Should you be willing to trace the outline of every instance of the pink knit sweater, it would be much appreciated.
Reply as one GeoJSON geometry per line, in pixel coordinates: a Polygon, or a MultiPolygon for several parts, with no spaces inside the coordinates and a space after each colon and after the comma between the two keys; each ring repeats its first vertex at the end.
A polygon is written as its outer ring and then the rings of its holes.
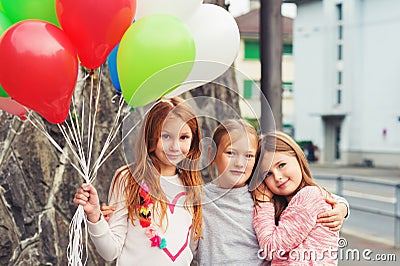
{"type": "Polygon", "coordinates": [[[316,222],[318,214],[324,211],[332,209],[331,205],[325,202],[326,193],[316,186],[307,186],[299,191],[291,200],[286,208],[281,215],[278,226],[275,225],[274,218],[274,207],[272,203],[263,203],[255,209],[254,216],[253,225],[259,241],[260,248],[264,249],[264,255],[268,261],[272,259],[272,265],[337,265],[337,250],[338,232],[332,232],[327,228],[316,222]]]}

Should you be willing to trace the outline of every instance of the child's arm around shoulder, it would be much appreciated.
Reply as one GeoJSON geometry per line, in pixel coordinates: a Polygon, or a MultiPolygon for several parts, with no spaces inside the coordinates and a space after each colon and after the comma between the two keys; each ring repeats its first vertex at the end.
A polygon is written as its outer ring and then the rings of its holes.
{"type": "Polygon", "coordinates": [[[332,194],[332,196],[336,204],[340,204],[344,205],[345,209],[345,214],[344,218],[347,219],[349,217],[350,213],[350,206],[348,201],[343,197],[339,196],[335,194],[332,194]]]}
{"type": "Polygon", "coordinates": [[[332,231],[339,231],[345,219],[347,219],[350,213],[350,207],[348,201],[344,198],[334,194],[332,194],[326,198],[326,202],[332,205],[332,210],[325,211],[319,214],[317,222],[323,225],[328,227],[332,231]]]}
{"type": "MultiPolygon", "coordinates": [[[[272,203],[263,203],[255,209],[254,216],[253,225],[259,241],[260,248],[271,251],[278,250],[290,251],[301,243],[305,239],[316,224],[317,216],[321,209],[321,205],[326,203],[320,188],[316,186],[307,186],[299,191],[292,199],[286,209],[281,215],[278,226],[275,225],[275,220],[274,207],[272,203]]],[[[271,253],[267,255],[270,257],[271,253]]]]}

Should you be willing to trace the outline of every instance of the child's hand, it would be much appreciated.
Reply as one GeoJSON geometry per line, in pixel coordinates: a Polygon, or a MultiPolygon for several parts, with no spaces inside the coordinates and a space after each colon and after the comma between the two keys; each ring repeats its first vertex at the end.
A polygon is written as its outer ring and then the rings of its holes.
{"type": "Polygon", "coordinates": [[[254,191],[254,196],[257,201],[262,202],[266,202],[271,201],[271,199],[273,195],[272,193],[265,184],[263,181],[254,191]]]}
{"type": "Polygon", "coordinates": [[[321,223],[325,226],[330,227],[328,228],[332,231],[339,231],[343,224],[344,220],[344,219],[347,215],[348,212],[346,204],[339,202],[333,198],[329,196],[326,200],[327,203],[331,204],[333,209],[319,214],[317,218],[317,222],[321,223]]]}
{"type": "Polygon", "coordinates": [[[115,206],[112,206],[106,205],[104,202],[101,207],[101,210],[104,217],[107,222],[109,221],[110,217],[115,210],[115,206]]]}
{"type": "Polygon", "coordinates": [[[100,207],[98,195],[96,190],[92,185],[88,184],[82,184],[82,185],[77,191],[74,197],[73,201],[75,206],[82,205],[85,212],[89,221],[94,223],[99,221],[101,213],[100,212],[100,207]]]}

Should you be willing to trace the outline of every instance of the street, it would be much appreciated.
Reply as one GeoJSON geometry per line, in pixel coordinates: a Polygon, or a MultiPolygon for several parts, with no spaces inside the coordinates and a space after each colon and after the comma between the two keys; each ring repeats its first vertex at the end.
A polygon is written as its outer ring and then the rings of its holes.
{"type": "Polygon", "coordinates": [[[396,265],[400,259],[400,249],[394,248],[394,224],[395,220],[393,216],[396,202],[395,185],[400,183],[400,169],[383,169],[360,167],[349,167],[331,166],[312,164],[311,167],[313,175],[319,185],[323,186],[331,192],[337,193],[337,184],[336,177],[340,175],[345,179],[342,184],[343,196],[347,199],[350,204],[350,216],[345,222],[341,230],[341,236],[344,240],[346,244],[341,251],[342,258],[339,258],[339,265],[364,265],[369,263],[375,265],[396,265]],[[360,254],[359,258],[352,258],[351,253],[356,251],[360,254]],[[362,255],[363,252],[369,253],[371,249],[372,258],[362,255]],[[350,177],[354,179],[353,181],[345,180],[350,177]],[[370,210],[377,213],[372,213],[365,210],[370,210]],[[385,185],[380,185],[376,183],[385,183],[385,185]],[[372,182],[372,184],[363,182],[372,182]]]}
{"type": "MultiPolygon", "coordinates": [[[[347,199],[350,204],[351,212],[349,219],[347,219],[342,230],[355,232],[368,238],[377,240],[389,244],[394,244],[394,223],[395,191],[394,187],[352,182],[346,182],[345,180],[343,188],[343,196],[347,199]],[[370,213],[369,211],[374,212],[378,213],[370,213]]],[[[335,181],[320,180],[317,175],[316,179],[318,183],[332,192],[336,192],[336,188],[335,181]]]]}

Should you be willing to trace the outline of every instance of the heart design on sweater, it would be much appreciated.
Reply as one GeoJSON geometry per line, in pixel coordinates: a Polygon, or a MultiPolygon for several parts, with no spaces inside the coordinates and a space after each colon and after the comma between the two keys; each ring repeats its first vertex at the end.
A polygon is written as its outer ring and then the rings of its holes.
{"type": "Polygon", "coordinates": [[[168,206],[170,210],[171,214],[173,214],[175,209],[176,204],[180,197],[185,196],[186,194],[186,192],[181,192],[177,194],[174,198],[171,204],[171,202],[168,202],[168,206]]]}
{"type": "MultiPolygon", "coordinates": [[[[170,258],[173,262],[174,262],[185,249],[188,245],[189,241],[190,231],[192,227],[192,225],[190,225],[186,236],[186,240],[178,251],[175,255],[172,254],[167,247],[162,249],[170,258]]],[[[180,198],[186,195],[186,192],[181,192],[177,194],[172,201],[173,202],[168,202],[168,206],[171,213],[172,214],[174,214],[176,204],[180,198]]]]}
{"type": "Polygon", "coordinates": [[[173,254],[167,249],[169,248],[163,248],[163,250],[170,258],[173,262],[175,261],[187,246],[189,242],[189,239],[190,231],[192,227],[192,224],[188,229],[188,230],[185,243],[184,243],[175,255],[171,255],[173,254]]]}

